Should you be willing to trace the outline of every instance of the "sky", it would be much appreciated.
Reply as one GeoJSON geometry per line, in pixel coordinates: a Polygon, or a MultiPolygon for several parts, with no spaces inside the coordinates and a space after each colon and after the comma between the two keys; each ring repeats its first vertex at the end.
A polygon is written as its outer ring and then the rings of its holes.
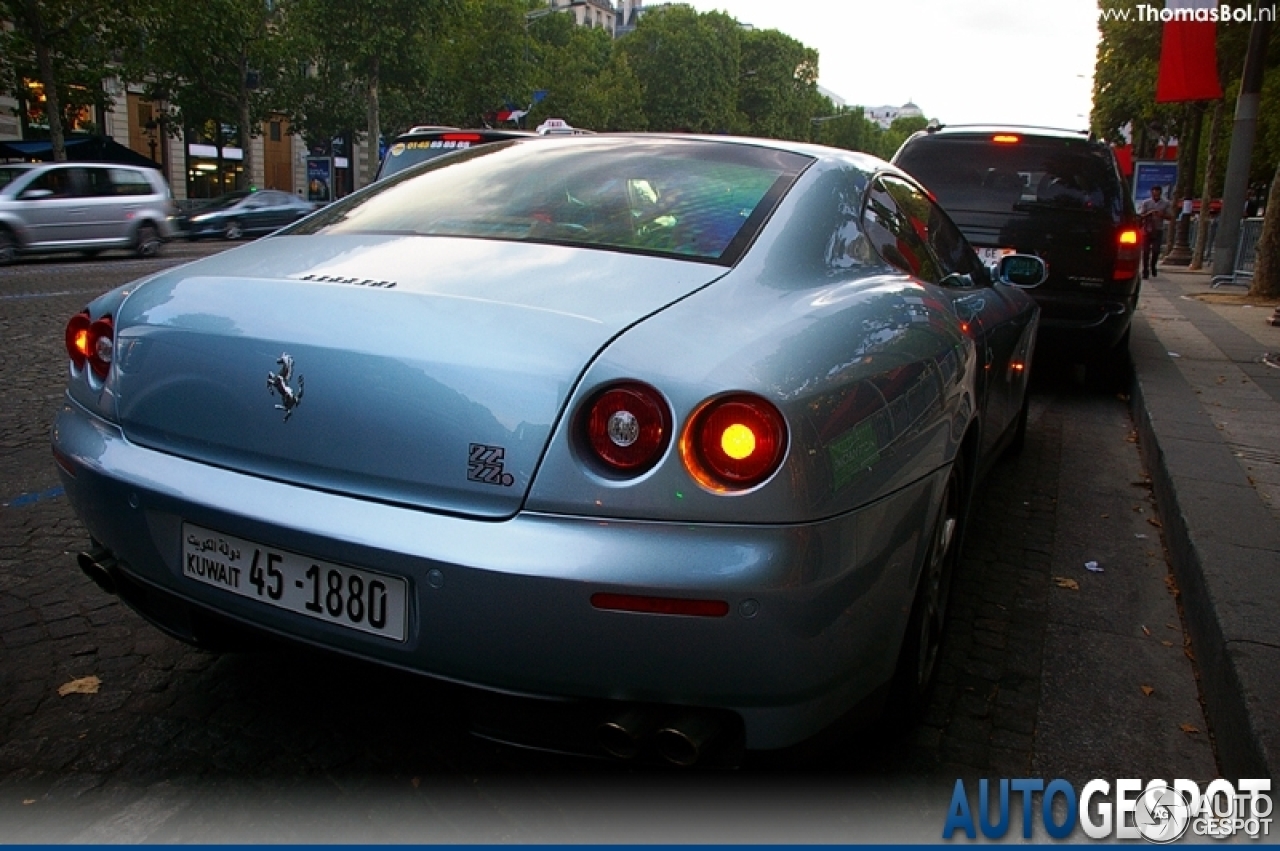
{"type": "Polygon", "coordinates": [[[874,107],[915,102],[927,116],[948,124],[977,123],[1010,123],[1078,129],[1088,128],[1098,33],[1096,0],[684,0],[701,12],[722,11],[757,29],[776,29],[819,51],[820,85],[852,105],[874,107]]]}

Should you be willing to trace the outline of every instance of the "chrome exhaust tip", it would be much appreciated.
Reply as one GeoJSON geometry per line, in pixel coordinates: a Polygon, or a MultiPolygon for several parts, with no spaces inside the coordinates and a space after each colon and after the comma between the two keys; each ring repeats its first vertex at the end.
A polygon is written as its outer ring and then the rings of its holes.
{"type": "Polygon", "coordinates": [[[633,759],[641,753],[649,736],[654,732],[657,724],[649,714],[639,709],[631,709],[600,724],[596,730],[597,745],[607,754],[618,759],[633,759]]]}
{"type": "Polygon", "coordinates": [[[116,564],[116,560],[109,550],[99,545],[89,551],[78,553],[77,562],[84,573],[97,585],[104,591],[113,595],[117,594],[116,584],[110,570],[116,564]]]}
{"type": "Polygon", "coordinates": [[[654,745],[660,756],[672,764],[684,767],[693,766],[704,756],[708,748],[720,734],[721,728],[719,722],[709,715],[687,714],[657,731],[653,738],[654,745]]]}

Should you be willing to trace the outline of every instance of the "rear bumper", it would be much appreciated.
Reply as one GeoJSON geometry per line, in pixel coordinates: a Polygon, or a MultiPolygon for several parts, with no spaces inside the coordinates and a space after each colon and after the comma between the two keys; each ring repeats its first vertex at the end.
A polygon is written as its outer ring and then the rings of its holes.
{"type": "Polygon", "coordinates": [[[1108,358],[1128,330],[1137,304],[1137,296],[1093,294],[1084,297],[1074,294],[1061,294],[1031,290],[1042,310],[1037,349],[1058,355],[1075,357],[1091,361],[1108,358]]]}
{"type": "Polygon", "coordinates": [[[144,614],[179,635],[187,609],[210,612],[275,634],[387,665],[481,688],[540,697],[619,700],[731,711],[742,719],[747,748],[781,748],[810,737],[875,692],[892,676],[923,547],[923,525],[903,518],[932,516],[942,477],[930,476],[867,508],[814,524],[759,526],[616,521],[527,513],[499,522],[452,517],[309,490],[210,467],[133,445],[114,427],[67,401],[55,421],[54,442],[67,493],[91,535],[118,556],[120,570],[147,594],[144,614]],[[403,642],[353,631],[195,582],[181,575],[182,523],[186,521],[273,547],[405,578],[409,585],[408,634],[403,642]],[[730,611],[723,617],[667,616],[602,610],[592,606],[592,595],[600,592],[726,601],[730,611]]]}

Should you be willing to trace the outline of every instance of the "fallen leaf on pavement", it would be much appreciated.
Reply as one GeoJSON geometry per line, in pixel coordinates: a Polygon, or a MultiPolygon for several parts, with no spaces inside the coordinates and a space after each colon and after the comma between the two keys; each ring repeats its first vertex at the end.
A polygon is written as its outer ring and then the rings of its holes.
{"type": "Polygon", "coordinates": [[[88,676],[71,681],[59,687],[58,692],[60,696],[65,696],[71,694],[94,694],[98,693],[101,683],[99,677],[95,676],[88,676]]]}
{"type": "Polygon", "coordinates": [[[1073,579],[1061,577],[1054,577],[1054,581],[1057,586],[1065,589],[1079,591],[1079,585],[1077,581],[1073,579]]]}
{"type": "Polygon", "coordinates": [[[22,804],[25,805],[30,805],[36,803],[36,799],[23,799],[22,804]]]}
{"type": "Polygon", "coordinates": [[[1184,723],[1185,724],[1180,725],[1180,729],[1185,733],[1191,735],[1200,733],[1199,729],[1193,725],[1184,723]]]}
{"type": "Polygon", "coordinates": [[[1151,631],[1144,625],[1143,624],[1142,629],[1142,630],[1145,635],[1149,636],[1151,635],[1151,631]]]}
{"type": "Polygon", "coordinates": [[[1162,640],[1162,645],[1169,648],[1173,647],[1173,643],[1167,640],[1162,640]]]}
{"type": "Polygon", "coordinates": [[[1150,517],[1146,519],[1148,523],[1158,528],[1162,528],[1162,523],[1158,519],[1153,517],[1150,517]]]}
{"type": "Polygon", "coordinates": [[[1142,685],[1141,690],[1145,696],[1150,696],[1154,693],[1155,689],[1152,687],[1146,685],[1142,685]]]}

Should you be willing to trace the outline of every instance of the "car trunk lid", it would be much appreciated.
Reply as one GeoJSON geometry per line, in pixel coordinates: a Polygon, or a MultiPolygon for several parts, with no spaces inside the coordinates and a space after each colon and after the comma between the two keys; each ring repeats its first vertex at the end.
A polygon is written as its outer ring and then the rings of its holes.
{"type": "Polygon", "coordinates": [[[621,253],[505,243],[498,253],[489,241],[432,237],[300,237],[283,235],[163,275],[143,285],[125,301],[117,317],[117,412],[126,435],[139,444],[230,469],[325,490],[474,516],[504,518],[519,508],[566,398],[595,353],[627,327],[724,274],[722,267],[621,253]]]}

